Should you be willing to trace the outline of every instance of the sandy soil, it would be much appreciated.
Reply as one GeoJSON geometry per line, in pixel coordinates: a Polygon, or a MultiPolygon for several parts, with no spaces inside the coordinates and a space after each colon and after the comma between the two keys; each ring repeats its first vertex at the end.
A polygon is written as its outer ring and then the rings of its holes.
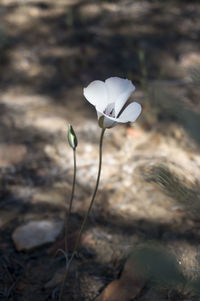
{"type": "Polygon", "coordinates": [[[98,143],[100,134],[95,111],[83,97],[82,90],[90,81],[115,76],[127,77],[133,81],[137,88],[132,98],[143,104],[143,114],[136,124],[121,125],[106,131],[103,150],[103,170],[98,194],[81,241],[80,251],[72,266],[65,290],[65,300],[98,300],[102,301],[161,300],[200,300],[199,221],[200,197],[200,154],[199,149],[200,112],[199,91],[200,75],[200,4],[196,1],[62,1],[24,1],[2,0],[0,6],[1,25],[0,30],[0,177],[0,232],[0,299],[18,301],[58,300],[60,282],[64,274],[65,260],[62,256],[54,257],[56,250],[63,246],[63,231],[56,241],[29,251],[17,251],[11,235],[18,227],[31,221],[50,220],[63,221],[70,196],[73,173],[73,154],[67,143],[67,124],[71,123],[76,131],[79,142],[77,150],[77,183],[70,227],[69,249],[73,249],[75,239],[82,220],[88,208],[95,182],[98,163],[98,143]],[[125,292],[129,291],[132,286],[137,287],[133,294],[125,297],[124,286],[116,284],[117,298],[109,287],[108,297],[101,294],[110,282],[124,276],[128,275],[125,281],[125,292]],[[145,257],[148,273],[139,264],[138,250],[145,250],[145,257]],[[156,273],[159,264],[164,280],[156,273]],[[174,269],[168,271],[165,267],[171,264],[174,269]],[[134,259],[126,262],[128,254],[134,259]],[[139,281],[135,275],[141,275],[139,281]]]}

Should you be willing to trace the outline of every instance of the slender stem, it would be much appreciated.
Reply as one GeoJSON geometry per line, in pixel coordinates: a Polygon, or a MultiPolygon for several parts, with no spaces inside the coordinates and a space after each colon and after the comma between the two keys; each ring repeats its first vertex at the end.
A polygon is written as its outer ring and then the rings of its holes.
{"type": "Polygon", "coordinates": [[[96,195],[97,192],[100,179],[101,172],[102,160],[102,152],[103,138],[105,130],[106,129],[102,129],[101,136],[100,135],[99,153],[99,165],[97,178],[95,188],[93,194],[88,210],[81,226],[81,228],[78,237],[76,241],[75,247],[70,260],[71,262],[73,258],[76,253],[77,250],[79,246],[80,241],[82,234],[83,231],[89,215],[93,205],[96,195]]]}
{"type": "MultiPolygon", "coordinates": [[[[88,210],[86,214],[82,223],[80,231],[72,254],[70,259],[67,263],[67,265],[63,283],[65,284],[70,267],[72,261],[76,253],[79,246],[82,234],[89,215],[93,205],[96,195],[97,192],[100,179],[102,162],[102,152],[103,140],[105,129],[102,129],[99,146],[99,165],[97,178],[95,187],[91,200],[88,210]]],[[[64,289],[64,286],[62,286],[61,292],[60,294],[59,301],[61,301],[64,289]]]]}
{"type": "Polygon", "coordinates": [[[69,223],[71,212],[73,199],[74,197],[75,186],[76,180],[76,150],[74,147],[73,152],[74,168],[73,182],[72,187],[71,197],[69,205],[69,207],[68,211],[66,211],[65,228],[65,250],[67,256],[68,254],[68,248],[67,241],[68,235],[69,223]]]}
{"type": "Polygon", "coordinates": [[[76,179],[76,148],[73,148],[73,152],[74,168],[73,182],[72,187],[71,196],[69,205],[69,209],[67,211],[66,209],[65,222],[65,252],[66,256],[67,264],[64,277],[62,284],[62,285],[59,297],[59,301],[61,301],[63,296],[64,288],[67,276],[68,258],[68,246],[67,242],[68,236],[69,223],[71,212],[74,195],[76,179]]]}

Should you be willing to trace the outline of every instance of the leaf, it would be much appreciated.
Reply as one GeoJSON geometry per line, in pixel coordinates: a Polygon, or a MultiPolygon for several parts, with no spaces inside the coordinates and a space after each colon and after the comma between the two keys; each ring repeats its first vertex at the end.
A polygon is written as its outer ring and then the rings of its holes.
{"type": "Polygon", "coordinates": [[[139,268],[139,267],[136,262],[134,262],[132,257],[130,257],[126,262],[121,276],[119,280],[115,280],[111,282],[97,299],[97,301],[129,301],[138,295],[144,286],[147,279],[146,278],[139,268]]]}

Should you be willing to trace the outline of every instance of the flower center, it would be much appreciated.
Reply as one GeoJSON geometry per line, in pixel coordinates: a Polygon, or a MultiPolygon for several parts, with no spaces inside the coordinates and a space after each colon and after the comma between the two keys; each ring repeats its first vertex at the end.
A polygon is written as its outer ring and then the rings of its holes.
{"type": "Polygon", "coordinates": [[[105,114],[110,117],[116,118],[115,117],[115,112],[114,103],[112,103],[108,105],[103,112],[105,114]]]}

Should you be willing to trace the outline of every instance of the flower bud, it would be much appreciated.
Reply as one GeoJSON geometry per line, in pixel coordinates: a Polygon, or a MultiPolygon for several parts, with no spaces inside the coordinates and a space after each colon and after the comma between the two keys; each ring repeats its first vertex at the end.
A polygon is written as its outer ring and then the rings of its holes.
{"type": "Polygon", "coordinates": [[[78,141],[75,133],[72,126],[70,125],[69,124],[68,131],[68,142],[70,146],[74,149],[77,147],[78,143],[78,141]]]}

